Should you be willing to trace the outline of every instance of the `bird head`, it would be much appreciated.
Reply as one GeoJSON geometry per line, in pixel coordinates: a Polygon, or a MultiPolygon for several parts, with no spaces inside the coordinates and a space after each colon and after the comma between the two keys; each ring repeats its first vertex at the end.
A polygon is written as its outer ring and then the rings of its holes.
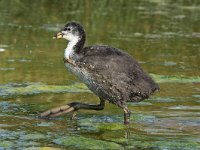
{"type": "Polygon", "coordinates": [[[67,23],[61,31],[56,34],[53,38],[54,39],[64,38],[65,39],[69,41],[73,41],[76,40],[76,41],[82,38],[86,39],[85,38],[85,33],[83,27],[79,24],[75,22],[69,22],[71,23],[67,23]]]}

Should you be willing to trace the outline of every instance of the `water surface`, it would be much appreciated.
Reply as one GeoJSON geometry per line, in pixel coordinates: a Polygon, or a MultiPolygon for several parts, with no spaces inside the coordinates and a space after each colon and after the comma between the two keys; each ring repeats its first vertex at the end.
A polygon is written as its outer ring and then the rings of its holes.
{"type": "Polygon", "coordinates": [[[1,0],[0,5],[0,117],[0,149],[86,149],[133,149],[179,149],[183,150],[200,149],[200,43],[200,4],[198,0],[189,1],[157,0],[123,0],[119,1],[107,0],[91,1],[93,0],[53,1],[46,0],[31,2],[27,0],[1,0]],[[87,40],[86,45],[99,44],[110,45],[124,50],[137,59],[143,68],[159,83],[161,90],[149,99],[139,103],[132,103],[128,105],[132,112],[131,123],[128,127],[123,125],[123,112],[116,106],[106,102],[106,109],[100,112],[90,111],[79,111],[75,120],[70,120],[70,114],[63,117],[47,120],[37,119],[38,112],[74,101],[96,104],[99,99],[94,95],[75,77],[65,69],[62,61],[63,53],[67,43],[63,40],[52,41],[52,37],[67,21],[79,21],[84,27],[87,33],[87,40]]]}

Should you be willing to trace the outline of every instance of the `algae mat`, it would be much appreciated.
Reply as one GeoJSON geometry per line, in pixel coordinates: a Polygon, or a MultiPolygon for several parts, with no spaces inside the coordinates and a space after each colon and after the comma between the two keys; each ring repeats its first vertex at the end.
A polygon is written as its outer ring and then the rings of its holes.
{"type": "Polygon", "coordinates": [[[200,27],[200,13],[199,0],[188,1],[152,0],[122,0],[118,1],[98,0],[92,1],[72,0],[53,1],[45,0],[31,2],[27,0],[1,0],[0,5],[0,118],[0,150],[22,149],[29,150],[101,149],[166,150],[200,150],[200,144],[200,60],[200,27]],[[146,72],[147,71],[160,86],[160,90],[147,100],[137,103],[129,103],[128,106],[132,113],[130,126],[123,126],[123,111],[116,106],[106,102],[105,109],[101,111],[80,110],[74,120],[70,120],[71,114],[45,120],[37,118],[38,114],[49,108],[73,102],[82,102],[90,104],[99,104],[99,99],[92,92],[73,75],[65,69],[63,62],[63,51],[66,47],[66,40],[52,40],[52,38],[67,22],[72,20],[80,22],[84,27],[87,33],[86,46],[100,44],[109,45],[123,50],[135,58],[146,72]]]}

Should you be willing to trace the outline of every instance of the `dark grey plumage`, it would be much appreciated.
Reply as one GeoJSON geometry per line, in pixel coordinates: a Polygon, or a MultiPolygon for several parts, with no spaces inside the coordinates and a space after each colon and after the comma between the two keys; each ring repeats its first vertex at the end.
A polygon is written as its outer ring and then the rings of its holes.
{"type": "Polygon", "coordinates": [[[124,123],[128,125],[130,117],[130,112],[126,106],[126,102],[138,102],[149,97],[153,92],[159,89],[158,85],[154,82],[150,76],[146,73],[142,69],[135,59],[128,54],[119,49],[103,45],[96,45],[83,48],[85,41],[86,36],[83,28],[80,24],[73,22],[70,23],[66,24],[64,28],[60,32],[55,35],[55,38],[63,38],[68,40],[69,44],[65,50],[64,59],[65,66],[74,74],[87,85],[89,89],[95,93],[100,99],[100,103],[97,105],[92,105],[76,102],[71,103],[67,105],[51,109],[45,112],[40,115],[42,117],[53,117],[61,115],[75,110],[82,109],[103,110],[105,103],[105,99],[123,109],[124,113],[124,123]]]}
{"type": "Polygon", "coordinates": [[[147,73],[145,73],[138,63],[128,54],[118,49],[107,46],[95,45],[97,46],[91,46],[83,48],[79,53],[80,58],[75,61],[80,70],[84,69],[90,74],[91,78],[87,80],[92,80],[89,84],[95,84],[95,86],[88,85],[89,89],[97,95],[121,107],[123,107],[126,102],[135,102],[140,101],[149,97],[155,90],[159,89],[158,85],[155,83],[147,73]],[[96,87],[95,89],[90,87],[96,87]]]}

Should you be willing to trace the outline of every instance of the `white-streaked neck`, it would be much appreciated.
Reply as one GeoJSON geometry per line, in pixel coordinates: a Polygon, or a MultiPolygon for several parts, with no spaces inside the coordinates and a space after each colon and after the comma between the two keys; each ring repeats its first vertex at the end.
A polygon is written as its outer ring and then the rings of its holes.
{"type": "Polygon", "coordinates": [[[69,42],[66,49],[65,48],[64,54],[64,58],[67,59],[71,58],[74,54],[75,49],[74,49],[76,44],[78,43],[79,39],[78,37],[75,37],[70,41],[69,42]]]}

